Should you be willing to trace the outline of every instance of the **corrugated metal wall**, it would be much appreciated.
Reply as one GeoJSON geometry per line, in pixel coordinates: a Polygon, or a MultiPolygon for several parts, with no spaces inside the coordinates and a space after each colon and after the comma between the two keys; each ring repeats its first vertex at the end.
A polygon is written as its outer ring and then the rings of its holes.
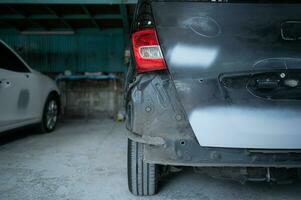
{"type": "Polygon", "coordinates": [[[39,35],[5,34],[0,34],[0,38],[7,43],[20,54],[25,61],[34,69],[44,72],[62,72],[66,70],[69,70],[73,72],[124,72],[125,68],[123,63],[124,47],[124,38],[122,30],[115,31],[114,32],[104,31],[97,33],[76,34],[70,35],[39,35]]]}

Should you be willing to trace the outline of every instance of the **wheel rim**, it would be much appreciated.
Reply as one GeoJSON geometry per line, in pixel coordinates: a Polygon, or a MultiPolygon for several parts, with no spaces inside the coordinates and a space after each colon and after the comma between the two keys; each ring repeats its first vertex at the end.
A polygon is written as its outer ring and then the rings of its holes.
{"type": "Polygon", "coordinates": [[[46,127],[51,130],[55,127],[57,121],[58,115],[58,106],[56,101],[55,100],[51,100],[48,104],[46,112],[46,127]]]}

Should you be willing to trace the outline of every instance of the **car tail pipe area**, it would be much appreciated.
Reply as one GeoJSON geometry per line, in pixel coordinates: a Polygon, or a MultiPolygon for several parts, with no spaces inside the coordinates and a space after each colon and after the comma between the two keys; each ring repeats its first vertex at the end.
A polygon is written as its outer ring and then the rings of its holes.
{"type": "Polygon", "coordinates": [[[205,174],[218,179],[234,180],[239,182],[243,184],[247,182],[261,182],[276,183],[281,184],[290,183],[295,180],[299,180],[300,176],[301,168],[282,168],[260,167],[201,167],[195,167],[194,170],[197,173],[205,174]]]}

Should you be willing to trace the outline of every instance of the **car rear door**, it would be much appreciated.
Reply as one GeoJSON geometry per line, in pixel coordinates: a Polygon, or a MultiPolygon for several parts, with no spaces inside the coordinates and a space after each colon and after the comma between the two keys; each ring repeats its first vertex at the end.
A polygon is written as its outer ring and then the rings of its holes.
{"type": "Polygon", "coordinates": [[[31,113],[32,108],[31,101],[33,91],[30,86],[31,79],[30,81],[31,74],[29,70],[19,58],[4,44],[0,41],[0,131],[8,130],[8,129],[17,127],[20,125],[25,125],[33,120],[31,113]]]}
{"type": "Polygon", "coordinates": [[[301,102],[301,4],[297,3],[293,4],[288,1],[283,1],[279,3],[238,3],[243,1],[232,3],[200,2],[187,1],[171,2],[153,1],[151,6],[163,55],[176,88],[178,97],[183,106],[193,130],[201,146],[230,148],[283,149],[301,149],[301,102]]]}

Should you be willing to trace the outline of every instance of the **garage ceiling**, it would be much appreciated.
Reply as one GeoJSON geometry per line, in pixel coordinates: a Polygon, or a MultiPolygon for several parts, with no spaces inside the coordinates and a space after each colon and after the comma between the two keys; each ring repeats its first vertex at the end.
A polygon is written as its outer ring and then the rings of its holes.
{"type": "Polygon", "coordinates": [[[71,31],[75,31],[79,29],[97,29],[99,30],[111,28],[122,28],[127,33],[131,19],[134,9],[134,5],[128,4],[85,4],[46,4],[42,3],[38,4],[3,4],[1,1],[0,8],[0,29],[15,29],[22,32],[37,30],[44,31],[56,31],[60,30],[71,31]]]}
{"type": "Polygon", "coordinates": [[[0,3],[1,4],[13,3],[22,4],[134,4],[138,1],[136,0],[2,0],[0,3]]]}

